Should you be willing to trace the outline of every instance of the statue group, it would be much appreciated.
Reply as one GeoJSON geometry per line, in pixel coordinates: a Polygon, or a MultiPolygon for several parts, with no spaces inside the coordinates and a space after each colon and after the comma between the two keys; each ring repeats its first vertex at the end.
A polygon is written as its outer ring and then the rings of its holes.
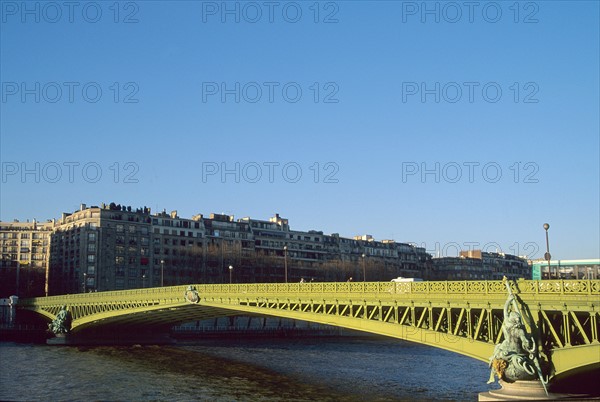
{"type": "Polygon", "coordinates": [[[48,326],[49,330],[53,332],[55,335],[64,334],[68,333],[70,331],[71,327],[72,318],[70,313],[66,305],[63,305],[58,313],[56,317],[48,326]]]}
{"type": "Polygon", "coordinates": [[[539,362],[538,352],[536,343],[532,335],[527,332],[522,320],[522,316],[519,310],[517,298],[512,292],[508,283],[506,283],[509,295],[504,306],[503,322],[502,328],[504,340],[495,346],[494,352],[490,359],[490,367],[491,369],[489,383],[494,382],[494,374],[500,379],[507,382],[513,382],[521,380],[534,380],[539,379],[545,387],[541,369],[539,362]]]}

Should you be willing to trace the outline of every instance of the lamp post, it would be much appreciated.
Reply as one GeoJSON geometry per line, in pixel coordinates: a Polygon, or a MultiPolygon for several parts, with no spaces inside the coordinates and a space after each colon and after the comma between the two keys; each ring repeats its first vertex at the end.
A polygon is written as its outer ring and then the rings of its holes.
{"type": "Polygon", "coordinates": [[[20,262],[21,261],[17,260],[16,280],[16,295],[18,298],[19,294],[20,276],[20,262]]]}
{"type": "Polygon", "coordinates": [[[161,287],[165,286],[164,285],[164,263],[165,263],[164,259],[161,259],[160,264],[161,262],[161,287]]]}
{"type": "Polygon", "coordinates": [[[548,272],[549,278],[550,280],[551,270],[551,262],[550,264],[551,259],[551,255],[549,251],[549,245],[548,230],[550,226],[548,223],[544,223],[543,228],[545,229],[546,243],[546,248],[547,250],[544,256],[544,258],[547,262],[548,266],[548,272]]]}
{"type": "Polygon", "coordinates": [[[87,280],[86,282],[87,277],[87,273],[83,273],[83,293],[86,293],[87,289],[87,280]]]}
{"type": "Polygon", "coordinates": [[[142,284],[144,289],[146,286],[146,274],[143,274],[142,277],[142,282],[143,282],[142,284]]]}
{"type": "Polygon", "coordinates": [[[366,277],[365,260],[366,256],[363,252],[362,257],[362,262],[363,278],[363,282],[366,282],[366,277]]]}
{"type": "Polygon", "coordinates": [[[284,263],[285,279],[285,283],[288,283],[288,276],[287,259],[287,245],[283,247],[284,251],[284,263]]]}
{"type": "Polygon", "coordinates": [[[232,276],[233,266],[231,265],[229,265],[229,272],[230,286],[232,283],[232,276]]]}
{"type": "MultiPolygon", "coordinates": [[[[20,262],[17,258],[16,263],[17,263],[16,274],[16,287],[15,296],[19,297],[19,286],[20,266],[20,262]]],[[[2,254],[2,259],[6,265],[6,261],[11,261],[12,259],[10,255],[8,254],[2,254]]]]}

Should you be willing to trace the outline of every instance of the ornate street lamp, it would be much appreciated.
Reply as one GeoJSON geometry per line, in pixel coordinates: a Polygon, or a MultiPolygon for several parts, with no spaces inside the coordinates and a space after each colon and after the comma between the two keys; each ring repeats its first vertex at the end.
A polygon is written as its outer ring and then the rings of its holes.
{"type": "Polygon", "coordinates": [[[362,262],[363,278],[363,282],[366,282],[366,277],[365,260],[366,256],[363,252],[362,257],[362,262]]]}
{"type": "Polygon", "coordinates": [[[548,230],[550,226],[548,223],[544,223],[543,228],[545,229],[546,241],[546,246],[547,250],[544,256],[544,258],[547,262],[548,266],[548,272],[549,278],[550,280],[551,270],[551,262],[550,264],[551,259],[551,255],[549,251],[549,245],[548,230]]]}
{"type": "Polygon", "coordinates": [[[233,266],[231,265],[229,265],[229,274],[230,284],[232,284],[232,276],[233,266]]]}
{"type": "Polygon", "coordinates": [[[285,279],[285,283],[288,283],[288,275],[287,258],[287,245],[283,247],[284,251],[284,261],[285,279]]]}
{"type": "Polygon", "coordinates": [[[17,264],[16,279],[16,296],[19,296],[20,278],[19,279],[20,273],[20,262],[21,261],[17,260],[17,264]]]}
{"type": "Polygon", "coordinates": [[[160,264],[161,262],[161,287],[165,286],[164,285],[164,263],[165,263],[164,259],[161,259],[160,264]]]}
{"type": "MultiPolygon", "coordinates": [[[[15,296],[19,297],[20,273],[20,262],[17,258],[16,263],[17,263],[16,274],[16,283],[15,296]]],[[[4,262],[5,265],[7,261],[12,261],[12,260],[9,254],[2,254],[2,259],[4,262]]]]}

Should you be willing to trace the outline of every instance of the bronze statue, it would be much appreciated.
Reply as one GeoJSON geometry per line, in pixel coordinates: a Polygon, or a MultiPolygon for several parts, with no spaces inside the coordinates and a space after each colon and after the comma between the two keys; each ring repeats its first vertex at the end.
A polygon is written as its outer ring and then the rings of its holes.
{"type": "Polygon", "coordinates": [[[72,318],[70,313],[66,305],[63,305],[58,313],[56,317],[48,326],[49,330],[52,331],[55,335],[64,334],[68,333],[70,331],[71,327],[72,318]]]}
{"type": "Polygon", "coordinates": [[[513,293],[505,277],[504,279],[508,292],[508,297],[504,307],[504,317],[502,328],[504,339],[501,343],[495,346],[494,353],[490,358],[490,367],[491,369],[489,383],[494,382],[494,373],[498,378],[508,382],[514,382],[520,380],[534,380],[539,378],[546,390],[546,384],[543,379],[537,354],[537,345],[531,334],[528,334],[522,320],[516,297],[513,293]]]}

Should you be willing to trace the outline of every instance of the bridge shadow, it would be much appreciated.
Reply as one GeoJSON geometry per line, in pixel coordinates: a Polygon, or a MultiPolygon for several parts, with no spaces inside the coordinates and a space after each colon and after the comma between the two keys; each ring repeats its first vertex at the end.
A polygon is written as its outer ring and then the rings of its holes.
{"type": "Polygon", "coordinates": [[[595,398],[600,397],[600,367],[588,369],[584,367],[573,371],[565,375],[561,375],[554,377],[550,386],[551,392],[562,394],[584,394],[595,398]]]}

